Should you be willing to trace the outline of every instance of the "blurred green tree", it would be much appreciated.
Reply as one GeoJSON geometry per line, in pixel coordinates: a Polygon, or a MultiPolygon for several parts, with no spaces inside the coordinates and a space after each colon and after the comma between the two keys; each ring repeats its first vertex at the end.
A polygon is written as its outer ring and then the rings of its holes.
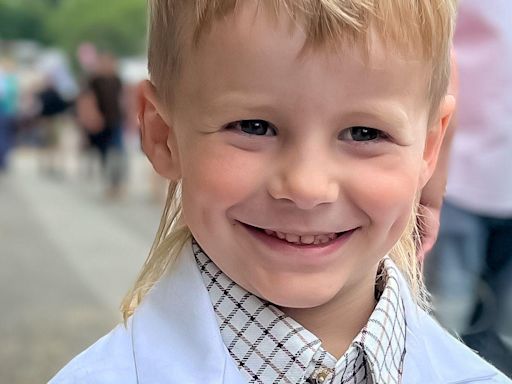
{"type": "Polygon", "coordinates": [[[15,39],[29,39],[38,41],[42,43],[59,46],[73,54],[80,43],[86,41],[93,43],[100,49],[111,51],[119,55],[128,55],[139,54],[143,52],[145,43],[145,34],[146,4],[145,0],[108,0],[104,1],[90,0],[0,0],[0,39],[8,40],[15,39]]]}
{"type": "Polygon", "coordinates": [[[0,0],[0,40],[9,40],[22,39],[35,40],[44,43],[49,43],[49,37],[46,32],[45,21],[49,10],[50,0],[39,1],[19,0],[0,0]]]}
{"type": "Polygon", "coordinates": [[[105,1],[91,0],[66,0],[59,3],[49,15],[47,22],[47,29],[51,40],[68,51],[72,53],[81,42],[86,41],[93,43],[100,49],[111,51],[119,55],[128,55],[139,54],[143,52],[145,41],[146,21],[145,0],[109,0],[105,1]]]}

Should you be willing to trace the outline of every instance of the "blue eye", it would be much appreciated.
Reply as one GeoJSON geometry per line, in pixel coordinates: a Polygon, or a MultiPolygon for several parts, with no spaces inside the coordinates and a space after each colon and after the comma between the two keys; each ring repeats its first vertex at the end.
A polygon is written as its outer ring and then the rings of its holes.
{"type": "Polygon", "coordinates": [[[345,140],[361,142],[374,141],[384,138],[387,138],[387,135],[381,131],[377,129],[361,126],[355,126],[344,130],[339,134],[338,138],[341,140],[345,140]]]}
{"type": "Polygon", "coordinates": [[[274,126],[270,123],[266,121],[262,120],[242,120],[227,124],[229,125],[225,128],[238,130],[244,133],[249,135],[264,136],[275,136],[277,132],[274,126]]]}

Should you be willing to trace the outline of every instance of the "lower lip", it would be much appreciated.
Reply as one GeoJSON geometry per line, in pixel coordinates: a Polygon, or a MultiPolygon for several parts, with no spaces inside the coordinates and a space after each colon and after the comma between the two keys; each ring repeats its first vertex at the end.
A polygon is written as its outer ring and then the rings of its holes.
{"type": "Polygon", "coordinates": [[[307,244],[301,245],[287,242],[287,241],[268,235],[264,232],[244,224],[240,223],[250,235],[271,250],[277,252],[282,257],[283,254],[299,258],[306,262],[310,262],[314,263],[324,261],[329,255],[333,255],[350,239],[352,235],[358,228],[353,229],[345,232],[336,238],[326,243],[320,244],[307,244]]]}

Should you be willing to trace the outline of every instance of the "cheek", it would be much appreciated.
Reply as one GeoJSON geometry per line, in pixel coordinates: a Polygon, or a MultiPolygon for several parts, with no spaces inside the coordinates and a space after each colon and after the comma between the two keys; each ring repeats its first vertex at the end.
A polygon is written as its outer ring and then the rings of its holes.
{"type": "Polygon", "coordinates": [[[194,199],[194,204],[198,207],[211,208],[215,206],[224,209],[247,199],[261,187],[265,172],[264,161],[258,154],[244,152],[230,146],[210,144],[206,143],[205,145],[196,145],[183,156],[184,164],[182,168],[184,205],[186,199],[194,199]]]}
{"type": "Polygon", "coordinates": [[[397,240],[403,231],[410,217],[418,189],[418,181],[419,167],[416,162],[408,164],[401,162],[384,167],[376,168],[369,168],[360,170],[357,179],[353,182],[358,184],[357,189],[358,193],[352,197],[367,215],[376,228],[383,230],[382,235],[387,236],[392,240],[397,240]]]}

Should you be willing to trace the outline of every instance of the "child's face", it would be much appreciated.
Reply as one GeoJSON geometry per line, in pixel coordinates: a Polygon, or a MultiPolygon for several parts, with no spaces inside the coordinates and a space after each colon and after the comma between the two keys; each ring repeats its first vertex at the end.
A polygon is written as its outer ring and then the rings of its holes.
{"type": "Polygon", "coordinates": [[[399,238],[409,218],[417,192],[428,178],[439,141],[436,134],[426,141],[429,107],[426,96],[426,65],[385,55],[381,42],[374,41],[370,66],[366,65],[357,49],[346,48],[340,54],[326,48],[301,52],[305,37],[299,29],[293,28],[284,14],[277,23],[262,12],[255,17],[254,10],[246,7],[236,15],[215,23],[212,30],[202,37],[198,48],[186,53],[180,79],[175,89],[176,99],[169,113],[163,115],[171,130],[169,142],[176,169],[183,182],[183,206],[186,222],[196,239],[215,263],[236,282],[250,291],[280,306],[301,308],[318,306],[355,289],[373,287],[377,264],[399,238]]]}

